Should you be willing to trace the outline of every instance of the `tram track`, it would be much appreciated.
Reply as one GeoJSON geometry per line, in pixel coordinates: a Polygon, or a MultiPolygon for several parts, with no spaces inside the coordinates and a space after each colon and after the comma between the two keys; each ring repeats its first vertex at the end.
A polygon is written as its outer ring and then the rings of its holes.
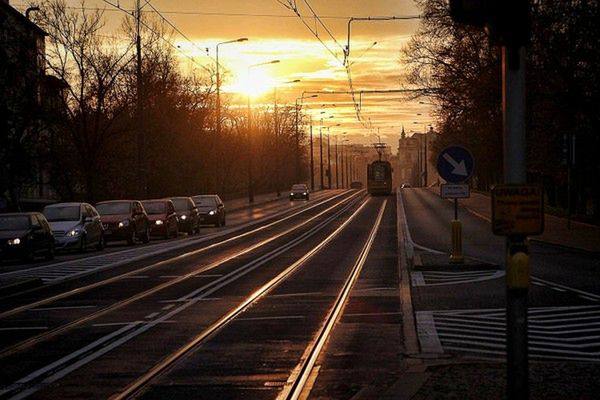
{"type": "MultiPolygon", "coordinates": [[[[347,202],[351,204],[353,199],[357,198],[359,193],[355,193],[339,202],[332,205],[300,223],[266,239],[213,262],[195,269],[179,277],[175,278],[116,303],[78,319],[0,350],[0,359],[4,358],[17,352],[25,350],[30,347],[66,332],[74,328],[117,310],[198,275],[214,269],[227,262],[258,249],[309,224],[339,206],[347,202]]],[[[97,288],[147,271],[212,249],[261,231],[283,221],[276,221],[218,243],[156,263],[98,282],[45,299],[19,307],[15,309],[0,314],[0,320],[4,318],[64,299],[97,288]]]]}
{"type": "MultiPolygon", "coordinates": [[[[157,325],[167,321],[174,316],[203,299],[242,277],[272,259],[284,253],[328,226],[337,218],[362,199],[354,194],[343,201],[328,208],[303,223],[304,225],[342,204],[347,203],[343,207],[308,231],[276,250],[261,256],[240,268],[235,270],[183,297],[181,305],[148,322],[135,321],[102,338],[56,361],[29,374],[3,389],[0,393],[1,397],[14,398],[23,398],[45,386],[59,379],[82,365],[89,362],[157,325]]],[[[250,304],[284,279],[321,248],[325,245],[327,241],[320,243],[317,249],[309,253],[299,261],[263,286],[263,290],[259,290],[222,317],[199,336],[201,341],[208,337],[241,312],[250,304]]],[[[363,203],[342,226],[334,231],[339,233],[367,203],[363,203]]],[[[225,261],[202,267],[202,272],[215,268],[225,261]]],[[[63,333],[75,325],[72,325],[54,333],[53,336],[63,333]]],[[[293,231],[298,227],[288,229],[277,236],[280,237],[293,231]]],[[[187,278],[199,274],[199,270],[186,275],[187,278]]],[[[117,310],[116,307],[109,310],[100,310],[104,314],[117,310]]],[[[86,316],[85,321],[79,321],[78,325],[94,319],[86,316]]],[[[240,254],[229,255],[228,259],[239,257],[240,254]]],[[[128,300],[126,304],[131,304],[134,300],[128,300]]],[[[262,246],[256,246],[245,253],[262,246]]],[[[178,282],[185,279],[173,279],[178,282]]],[[[96,319],[100,314],[94,313],[96,319]]],[[[169,282],[170,286],[176,283],[169,282]]]]}

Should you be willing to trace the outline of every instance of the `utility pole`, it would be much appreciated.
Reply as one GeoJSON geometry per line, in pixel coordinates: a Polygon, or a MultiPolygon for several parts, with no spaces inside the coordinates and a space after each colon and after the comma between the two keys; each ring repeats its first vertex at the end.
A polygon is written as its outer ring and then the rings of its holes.
{"type": "Polygon", "coordinates": [[[327,172],[328,178],[328,189],[330,190],[332,187],[331,162],[331,158],[330,143],[330,139],[329,126],[328,128],[327,143],[328,163],[328,168],[327,172]]]}
{"type": "Polygon", "coordinates": [[[310,175],[311,187],[311,191],[315,191],[314,176],[314,160],[313,137],[313,133],[312,116],[310,119],[310,175]]]}
{"type": "Polygon", "coordinates": [[[323,120],[321,117],[320,131],[319,129],[320,145],[320,190],[324,190],[324,181],[323,160],[323,147],[322,128],[323,120]]]}
{"type": "Polygon", "coordinates": [[[136,0],[136,58],[137,62],[136,67],[136,117],[137,139],[138,154],[137,155],[137,171],[139,186],[139,192],[140,198],[147,198],[147,180],[145,164],[145,139],[143,127],[143,106],[142,102],[144,97],[143,92],[142,69],[141,40],[141,0],[136,0]]]}

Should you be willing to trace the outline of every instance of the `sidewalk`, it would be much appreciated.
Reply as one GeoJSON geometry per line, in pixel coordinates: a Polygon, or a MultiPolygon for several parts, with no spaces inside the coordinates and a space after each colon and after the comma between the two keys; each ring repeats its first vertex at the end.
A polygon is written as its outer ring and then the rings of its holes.
{"type": "MultiPolygon", "coordinates": [[[[567,219],[545,214],[544,227],[544,231],[542,235],[529,237],[531,240],[535,240],[547,242],[555,245],[568,247],[596,253],[600,253],[600,227],[574,221],[571,221],[571,229],[567,229],[567,219]]],[[[491,201],[488,195],[475,192],[471,192],[471,197],[466,199],[459,199],[459,205],[467,209],[471,212],[491,222],[491,201]]],[[[439,195],[439,188],[428,188],[433,192],[439,195]]]]}

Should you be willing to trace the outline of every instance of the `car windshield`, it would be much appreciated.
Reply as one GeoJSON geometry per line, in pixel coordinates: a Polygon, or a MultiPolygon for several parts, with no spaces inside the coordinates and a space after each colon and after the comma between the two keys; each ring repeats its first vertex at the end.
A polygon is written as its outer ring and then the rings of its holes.
{"type": "Polygon", "coordinates": [[[172,199],[173,202],[176,210],[180,211],[187,210],[189,209],[188,202],[189,201],[185,198],[182,198],[178,199],[172,199]]]}
{"type": "Polygon", "coordinates": [[[307,189],[306,185],[302,184],[296,184],[292,186],[292,190],[305,190],[307,189]]]}
{"type": "Polygon", "coordinates": [[[0,216],[0,231],[5,231],[22,230],[29,229],[29,216],[25,215],[19,216],[0,216]]]}
{"type": "Polygon", "coordinates": [[[107,215],[130,214],[130,202],[115,202],[113,203],[105,203],[97,204],[96,207],[97,210],[100,215],[107,215]]]}
{"type": "Polygon", "coordinates": [[[196,196],[192,198],[197,207],[217,206],[217,201],[215,197],[213,196],[196,196]]]}
{"type": "Polygon", "coordinates": [[[166,206],[165,202],[143,202],[143,205],[145,209],[148,214],[162,214],[166,213],[166,206]]]}
{"type": "Polygon", "coordinates": [[[75,206],[56,206],[46,207],[43,212],[44,215],[49,222],[64,221],[76,221],[80,220],[80,209],[79,204],[75,206]]]}

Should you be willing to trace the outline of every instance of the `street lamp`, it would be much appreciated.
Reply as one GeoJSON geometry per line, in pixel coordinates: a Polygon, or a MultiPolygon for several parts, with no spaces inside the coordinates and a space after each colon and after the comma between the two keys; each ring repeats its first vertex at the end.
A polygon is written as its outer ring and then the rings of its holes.
{"type": "MultiPolygon", "coordinates": [[[[299,122],[299,107],[298,102],[300,99],[300,108],[302,107],[302,103],[305,98],[314,98],[319,96],[316,94],[304,97],[304,92],[301,97],[296,98],[295,105],[295,141],[296,147],[295,168],[295,172],[296,182],[300,182],[300,153],[299,122]]],[[[312,123],[311,125],[311,153],[311,178],[312,176],[312,162],[313,164],[312,155],[312,123]]],[[[314,191],[314,181],[310,189],[314,191]]]]}
{"type": "MultiPolygon", "coordinates": [[[[249,203],[254,203],[254,189],[253,185],[252,162],[252,151],[251,120],[251,112],[250,91],[247,94],[247,126],[247,136],[248,158],[248,197],[249,203]]],[[[266,65],[278,63],[281,61],[279,60],[272,60],[270,61],[254,64],[248,66],[248,76],[250,76],[250,70],[253,68],[266,65]]]]}
{"type": "MultiPolygon", "coordinates": [[[[331,171],[331,162],[330,141],[330,128],[331,126],[327,126],[327,143],[328,163],[328,189],[331,189],[331,178],[332,180],[331,171]]],[[[339,126],[342,125],[339,123],[335,125],[332,126],[339,126]]]]}
{"type": "Polygon", "coordinates": [[[216,143],[217,148],[216,150],[217,156],[215,164],[216,172],[215,177],[217,177],[217,184],[219,184],[220,179],[218,178],[221,174],[219,166],[222,157],[221,152],[221,109],[220,94],[221,78],[220,80],[219,47],[220,45],[248,41],[248,38],[238,38],[238,39],[221,42],[216,44],[216,113],[215,130],[217,138],[216,143]]]}
{"type": "Polygon", "coordinates": [[[348,139],[344,139],[342,142],[342,185],[344,188],[344,172],[346,172],[346,182],[345,187],[348,187],[348,159],[347,150],[345,150],[344,142],[345,143],[351,141],[348,139]],[[345,154],[345,162],[344,159],[344,152],[345,154]]]}
{"type": "MultiPolygon", "coordinates": [[[[319,137],[320,139],[320,189],[323,190],[324,186],[323,162],[323,139],[322,134],[323,120],[323,116],[321,116],[320,123],[319,137]]],[[[321,110],[320,114],[325,114],[326,112],[321,110]]],[[[333,118],[334,116],[332,115],[327,117],[325,118],[333,118]]]]}
{"type": "MultiPolygon", "coordinates": [[[[280,171],[279,148],[279,131],[277,115],[277,89],[278,85],[274,85],[274,122],[275,144],[276,148],[275,155],[276,160],[275,164],[276,174],[276,189],[277,197],[281,197],[280,184],[280,171]]],[[[280,83],[282,84],[290,84],[300,82],[300,78],[285,82],[280,83]]]]}

